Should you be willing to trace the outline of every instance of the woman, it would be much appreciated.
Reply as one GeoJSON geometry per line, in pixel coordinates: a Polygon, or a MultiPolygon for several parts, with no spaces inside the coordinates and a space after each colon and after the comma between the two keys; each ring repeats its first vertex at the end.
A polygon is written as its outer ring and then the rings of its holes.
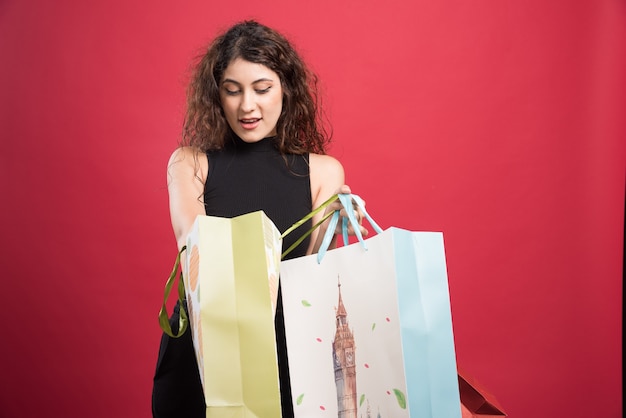
{"type": "MultiPolygon", "coordinates": [[[[317,104],[316,80],[288,41],[277,32],[254,21],[238,23],[215,39],[199,62],[188,90],[188,99],[182,145],[172,155],[168,164],[168,186],[172,226],[180,249],[183,245],[197,215],[232,217],[262,209],[282,232],[336,193],[350,193],[349,187],[344,184],[344,172],[340,162],[324,153],[328,138],[320,125],[317,104]]],[[[153,397],[153,416],[158,417],[204,417],[205,407],[190,332],[186,332],[180,339],[163,336],[154,380],[153,397]]],[[[293,417],[287,363],[282,308],[279,297],[276,319],[276,328],[283,417],[293,417]]],[[[288,256],[296,257],[317,252],[326,229],[326,222],[288,256]]],[[[319,213],[308,223],[286,237],[284,247],[289,246],[324,215],[319,213]]],[[[327,207],[327,212],[341,209],[338,202],[327,207]]],[[[177,305],[171,323],[177,324],[179,309],[177,305]]],[[[361,226],[361,232],[367,235],[367,230],[361,226]]]]}

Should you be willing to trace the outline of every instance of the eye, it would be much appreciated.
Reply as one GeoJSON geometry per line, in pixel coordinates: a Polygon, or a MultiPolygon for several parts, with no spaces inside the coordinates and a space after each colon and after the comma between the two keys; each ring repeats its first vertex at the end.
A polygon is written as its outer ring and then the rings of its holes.
{"type": "Polygon", "coordinates": [[[271,86],[268,87],[264,89],[256,89],[257,94],[264,94],[268,93],[271,88],[271,86]]]}
{"type": "Polygon", "coordinates": [[[234,96],[240,93],[240,90],[233,90],[226,88],[224,90],[225,94],[230,96],[234,96]]]}

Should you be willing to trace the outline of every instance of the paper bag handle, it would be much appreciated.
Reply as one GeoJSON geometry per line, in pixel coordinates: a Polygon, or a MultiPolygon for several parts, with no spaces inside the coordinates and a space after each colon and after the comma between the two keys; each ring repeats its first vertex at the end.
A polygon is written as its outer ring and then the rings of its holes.
{"type": "Polygon", "coordinates": [[[170,337],[177,338],[183,335],[187,328],[189,323],[187,314],[184,305],[185,291],[184,287],[182,269],[181,270],[178,286],[178,297],[180,312],[179,311],[178,333],[174,335],[169,322],[169,316],[167,312],[166,303],[168,299],[179,269],[181,254],[187,248],[184,245],[177,255],[173,269],[166,283],[164,293],[164,298],[162,306],[159,312],[159,323],[162,330],[170,337]]]}
{"type": "MultiPolygon", "coordinates": [[[[317,208],[286,230],[281,236],[282,239],[294,230],[332,203],[338,199],[344,208],[352,208],[354,202],[377,233],[381,233],[382,229],[371,217],[366,211],[364,202],[358,195],[350,194],[335,194],[317,208]]],[[[281,258],[282,259],[295,248],[307,237],[325,221],[330,217],[330,222],[327,230],[323,238],[318,254],[318,263],[320,263],[332,241],[334,234],[340,215],[338,210],[326,214],[319,222],[314,225],[286,250],[282,253],[281,258]]],[[[343,218],[342,223],[342,233],[344,246],[348,244],[348,221],[353,226],[356,235],[363,248],[367,249],[365,242],[360,231],[359,225],[354,214],[353,210],[346,210],[349,218],[343,218]]]]}
{"type": "MultiPolygon", "coordinates": [[[[381,233],[382,229],[372,218],[366,210],[364,201],[358,195],[350,194],[338,194],[337,197],[349,216],[342,219],[342,230],[343,246],[348,245],[349,240],[348,235],[348,222],[352,225],[357,239],[365,250],[367,250],[367,246],[363,237],[360,231],[360,226],[354,214],[353,207],[353,203],[357,206],[377,233],[381,233]]],[[[337,210],[332,213],[329,224],[317,254],[317,260],[319,265],[331,243],[340,217],[340,211],[337,210]]]]}
{"type": "MultiPolygon", "coordinates": [[[[336,200],[337,200],[338,196],[339,195],[335,194],[317,208],[295,223],[289,228],[281,235],[281,239],[283,239],[292,232],[311,218],[336,200]]],[[[286,250],[281,254],[281,260],[294,249],[316,229],[328,218],[333,215],[332,211],[331,213],[324,215],[324,217],[307,231],[286,250]]]]}

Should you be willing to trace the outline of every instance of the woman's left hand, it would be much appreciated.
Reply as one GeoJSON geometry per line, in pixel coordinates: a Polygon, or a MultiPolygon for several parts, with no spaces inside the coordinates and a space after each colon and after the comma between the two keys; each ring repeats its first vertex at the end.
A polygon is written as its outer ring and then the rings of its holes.
{"type": "MultiPolygon", "coordinates": [[[[364,216],[364,214],[354,201],[351,208],[345,208],[339,200],[339,198],[327,207],[325,213],[327,214],[338,210],[341,218],[348,218],[348,211],[352,210],[358,222],[360,232],[364,237],[368,235],[368,229],[362,225],[364,216]]],[[[334,194],[351,194],[351,190],[349,186],[343,184],[334,194]]],[[[354,228],[351,222],[347,222],[348,227],[347,231],[349,235],[355,235],[356,233],[354,228]]],[[[340,219],[335,229],[335,234],[342,234],[342,220],[340,219]]],[[[364,201],[362,205],[366,205],[364,201]]]]}

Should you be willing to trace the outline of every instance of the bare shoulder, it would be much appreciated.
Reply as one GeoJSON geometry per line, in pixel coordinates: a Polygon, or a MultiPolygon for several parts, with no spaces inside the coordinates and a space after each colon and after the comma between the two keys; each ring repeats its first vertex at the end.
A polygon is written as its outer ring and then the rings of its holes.
{"type": "Polygon", "coordinates": [[[171,155],[168,162],[168,167],[178,164],[194,165],[199,163],[200,158],[203,154],[198,150],[194,148],[185,146],[176,148],[171,155]]]}
{"type": "Polygon", "coordinates": [[[206,180],[208,169],[208,161],[204,154],[195,148],[189,147],[178,147],[170,156],[167,166],[168,180],[170,176],[177,177],[181,176],[186,177],[190,174],[192,174],[200,179],[203,184],[206,180]]]}
{"type": "Polygon", "coordinates": [[[336,189],[340,187],[344,184],[345,176],[344,170],[342,164],[335,158],[328,155],[310,154],[309,158],[310,168],[310,177],[313,200],[318,202],[332,196],[336,189]]]}
{"type": "Polygon", "coordinates": [[[310,154],[309,158],[310,164],[311,175],[320,176],[326,176],[324,175],[332,176],[339,175],[343,176],[344,172],[342,164],[335,158],[329,155],[310,154]]]}

